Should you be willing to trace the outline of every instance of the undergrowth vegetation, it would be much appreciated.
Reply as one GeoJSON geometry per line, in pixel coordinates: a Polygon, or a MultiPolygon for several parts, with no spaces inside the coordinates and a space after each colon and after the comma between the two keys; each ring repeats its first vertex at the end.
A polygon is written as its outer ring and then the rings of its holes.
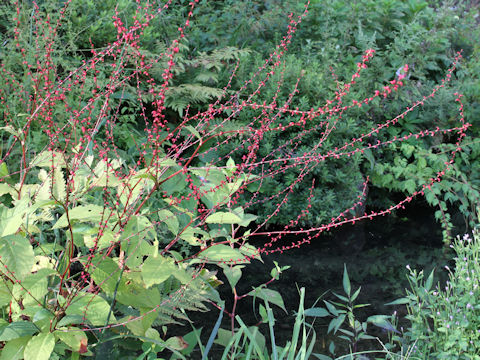
{"type": "Polygon", "coordinates": [[[303,288],[290,343],[276,344],[272,305],[285,309],[281,294],[268,288],[288,268],[274,265],[268,281],[243,294],[236,291],[245,266],[270,254],[307,245],[333,229],[392,214],[420,196],[437,209],[436,216],[444,228],[444,243],[449,245],[453,236],[453,214],[462,214],[467,229],[474,228],[479,194],[478,93],[478,13],[466,6],[410,1],[313,1],[299,6],[296,1],[177,1],[10,0],[0,4],[0,266],[0,359],[105,359],[208,358],[213,342],[225,348],[221,358],[240,359],[363,358],[357,352],[357,342],[368,338],[367,323],[386,329],[391,343],[384,345],[383,358],[435,354],[439,359],[460,350],[466,359],[477,359],[475,321],[466,316],[475,309],[476,273],[477,239],[452,243],[460,257],[445,293],[431,289],[431,275],[424,286],[421,273],[411,272],[412,290],[397,303],[407,304],[411,329],[401,334],[393,317],[376,316],[360,322],[355,316],[357,290],[353,292],[346,267],[339,302],[305,309],[303,288]],[[315,332],[307,318],[333,316],[328,332],[339,333],[351,344],[349,355],[337,354],[332,344],[329,356],[314,352],[315,332]],[[189,323],[189,312],[217,309],[221,315],[204,345],[197,324],[189,334],[173,332],[173,325],[189,323]],[[257,308],[270,333],[264,338],[256,324],[246,325],[237,312],[238,303],[247,297],[262,301],[257,308]],[[229,308],[219,289],[229,286],[233,295],[229,308]],[[463,319],[446,305],[452,300],[465,311],[463,319]],[[253,246],[251,239],[269,236],[264,244],[253,246]],[[286,235],[297,235],[300,240],[285,245],[286,235]],[[227,329],[221,321],[224,316],[229,320],[227,329]]]}

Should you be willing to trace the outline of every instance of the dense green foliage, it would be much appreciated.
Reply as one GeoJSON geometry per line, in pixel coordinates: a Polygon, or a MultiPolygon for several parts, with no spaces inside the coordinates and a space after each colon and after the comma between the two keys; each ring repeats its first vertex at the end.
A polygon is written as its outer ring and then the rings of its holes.
{"type": "MultiPolygon", "coordinates": [[[[418,0],[406,2],[392,0],[355,2],[335,0],[330,2],[312,1],[307,16],[298,31],[284,60],[282,72],[278,71],[254,101],[261,103],[275,94],[277,81],[282,81],[282,92],[278,95],[277,104],[285,101],[301,73],[298,93],[290,106],[305,109],[316,108],[325,102],[331,92],[344,83],[367,47],[375,49],[376,55],[367,74],[361,78],[346,99],[363,99],[390,80],[403,64],[409,64],[411,73],[401,94],[344,113],[335,134],[322,146],[328,149],[342,144],[349,139],[396,115],[407,106],[427,95],[433,84],[443,77],[456,52],[463,49],[465,61],[455,75],[458,81],[443,90],[424,107],[408,114],[398,127],[392,127],[379,140],[437,126],[443,128],[455,124],[455,105],[448,100],[456,90],[464,93],[468,106],[465,110],[466,120],[474,125],[465,142],[464,151],[445,181],[432,187],[426,197],[428,203],[438,209],[437,218],[445,227],[445,239],[449,238],[452,225],[451,213],[459,209],[464,218],[461,222],[471,225],[473,204],[479,199],[479,145],[477,140],[479,107],[478,101],[479,51],[476,39],[479,35],[475,8],[469,8],[468,4],[430,3],[418,0]]],[[[270,0],[257,2],[206,2],[195,10],[193,24],[181,44],[165,102],[172,122],[179,121],[189,104],[191,113],[221,96],[236,60],[243,58],[230,91],[236,90],[262,63],[264,58],[280,39],[288,23],[287,12],[300,10],[304,7],[295,1],[270,0]]],[[[399,145],[394,144],[362,158],[342,159],[324,162],[315,168],[304,181],[316,180],[311,214],[301,219],[301,225],[318,225],[347,208],[358,195],[357,189],[368,175],[371,181],[368,203],[373,210],[394,203],[397,193],[409,194],[441,168],[447,159],[451,138],[427,137],[420,141],[408,141],[399,145]]],[[[129,1],[81,1],[73,0],[67,11],[70,19],[57,49],[63,73],[72,70],[88,57],[92,47],[99,50],[116,40],[111,17],[114,7],[127,24],[133,21],[136,5],[129,1]]],[[[122,157],[135,156],[132,134],[141,142],[141,124],[136,114],[136,82],[115,95],[121,108],[115,133],[122,157]]],[[[164,16],[157,17],[143,35],[140,46],[147,60],[153,59],[170,45],[177,27],[185,18],[184,7],[176,5],[164,16]]],[[[269,223],[282,225],[288,223],[292,214],[301,211],[309,193],[309,188],[295,186],[296,197],[288,202],[269,223]]],[[[300,134],[301,130],[292,129],[281,133],[266,134],[267,144],[258,154],[263,157],[300,134]]],[[[298,173],[293,170],[283,178],[268,179],[262,188],[265,196],[276,194],[297,177],[298,173]]],[[[242,142],[239,138],[217,152],[212,150],[203,158],[206,162],[228,153],[242,142]]],[[[237,128],[248,125],[254,113],[244,110],[229,126],[237,128]]],[[[263,203],[253,209],[262,218],[275,211],[274,203],[263,203]]],[[[2,38],[7,39],[13,11],[4,9],[2,38]]],[[[290,145],[282,150],[288,155],[299,156],[308,151],[307,147],[290,145]]],[[[166,65],[166,59],[160,59],[151,71],[154,79],[159,80],[166,65]]],[[[104,66],[96,81],[106,81],[111,72],[109,66],[104,66]]],[[[316,130],[302,137],[303,144],[315,142],[316,130]]],[[[43,1],[46,12],[58,3],[43,1]]],[[[287,125],[291,120],[285,115],[281,121],[287,125]]],[[[143,101],[154,101],[147,93],[143,101]]],[[[15,45],[9,41],[4,51],[15,45]]]]}
{"type": "MultiPolygon", "coordinates": [[[[412,287],[406,299],[411,328],[400,336],[391,317],[375,316],[361,322],[356,317],[358,291],[352,291],[346,267],[343,279],[344,294],[336,295],[339,302],[324,301],[326,308],[305,309],[303,288],[291,341],[284,346],[275,343],[272,305],[285,310],[281,294],[266,287],[286,269],[275,264],[269,281],[244,294],[236,293],[243,267],[266,250],[249,245],[250,225],[268,220],[269,225],[305,227],[323,225],[339,214],[348,219],[391,206],[403,197],[423,192],[444,227],[444,241],[451,240],[454,222],[474,228],[480,195],[479,91],[480,61],[478,14],[468,3],[455,4],[411,0],[311,1],[308,12],[275,70],[268,74],[260,92],[252,80],[280,41],[295,18],[288,13],[301,14],[305,6],[293,0],[201,1],[190,14],[191,4],[185,0],[171,3],[129,0],[9,0],[0,5],[0,145],[0,263],[2,267],[0,286],[0,359],[78,359],[82,356],[122,359],[157,359],[172,354],[174,359],[192,356],[196,344],[205,358],[213,341],[226,349],[222,358],[328,358],[313,352],[316,334],[307,318],[333,316],[328,332],[340,332],[355,353],[357,343],[368,338],[367,322],[386,328],[390,338],[386,357],[410,348],[415,341],[419,353],[446,357],[459,352],[478,357],[475,318],[448,319],[450,298],[472,313],[476,309],[474,281],[464,271],[477,271],[477,233],[472,241],[456,241],[454,248],[460,256],[445,295],[440,289],[431,290],[432,276],[423,285],[421,273],[411,272],[412,287]],[[293,166],[278,176],[264,176],[264,165],[242,169],[253,142],[263,140],[255,155],[264,160],[272,154],[284,160],[310,158],[340,147],[394,117],[425,97],[430,100],[367,140],[381,146],[317,162],[304,177],[302,166],[293,166]],[[276,115],[280,103],[307,111],[320,108],[348,85],[369,48],[377,54],[341,101],[360,104],[320,120],[335,130],[327,137],[318,121],[291,126],[299,118],[293,111],[276,115]],[[170,332],[171,325],[188,321],[188,311],[206,311],[209,303],[231,318],[229,330],[216,325],[205,347],[196,326],[187,336],[170,332]],[[238,301],[246,297],[264,301],[258,306],[261,322],[269,325],[269,337],[263,337],[257,327],[247,327],[234,311],[238,301]],[[363,99],[404,77],[407,63],[409,70],[401,90],[361,105],[363,99]],[[429,97],[433,87],[446,77],[458,50],[463,50],[464,61],[451,75],[453,80],[429,97]],[[227,310],[219,294],[219,272],[233,293],[233,310],[227,310]],[[462,120],[472,124],[459,152],[454,130],[462,120]],[[398,141],[389,141],[437,127],[449,131],[398,141]],[[453,154],[458,154],[442,181],[431,181],[447,165],[453,154]],[[277,196],[288,189],[291,196],[280,208],[277,196]],[[464,108],[459,114],[456,91],[463,93],[464,108]],[[250,127],[254,118],[265,121],[259,131],[250,127]],[[266,131],[272,118],[280,131],[266,131]],[[226,107],[215,113],[212,104],[226,107]],[[453,217],[461,213],[463,223],[453,217]]],[[[339,355],[332,344],[329,356],[339,355]]]]}
{"type": "MultiPolygon", "coordinates": [[[[323,146],[328,149],[342,144],[349,139],[396,115],[407,106],[427,95],[433,84],[443,77],[456,52],[463,49],[465,61],[455,75],[457,80],[452,87],[446,88],[421,109],[412,112],[402,119],[400,126],[392,127],[379,140],[435,127],[446,128],[455,123],[455,105],[448,100],[456,90],[464,93],[468,106],[465,110],[466,120],[474,125],[465,144],[465,152],[458,158],[447,180],[432,187],[426,198],[430,205],[438,209],[437,218],[445,227],[445,240],[449,239],[452,223],[449,212],[459,208],[467,225],[472,225],[474,204],[478,201],[480,180],[478,176],[479,157],[478,130],[479,100],[478,85],[479,69],[478,28],[475,8],[470,8],[468,2],[458,4],[440,3],[413,0],[408,2],[391,0],[379,1],[364,0],[355,2],[335,0],[330,2],[312,1],[309,7],[309,13],[289,47],[289,55],[285,57],[282,70],[277,72],[261,94],[254,100],[261,104],[275,94],[278,80],[283,84],[276,103],[281,103],[287,99],[300,74],[302,78],[298,86],[298,94],[293,100],[290,106],[307,109],[320,107],[334,90],[346,82],[366,48],[377,50],[368,74],[362,77],[347,99],[362,99],[392,79],[395,73],[407,62],[412,72],[401,94],[362,107],[361,111],[350,110],[344,113],[335,133],[323,146]]],[[[372,181],[368,203],[373,209],[394,203],[397,193],[411,193],[420,185],[424,184],[446,161],[450,143],[453,139],[435,137],[392,145],[363,158],[343,159],[323,163],[311,172],[305,183],[315,177],[316,183],[311,215],[300,220],[302,225],[319,225],[346,208],[359,193],[351,190],[358,188],[368,175],[372,181]]],[[[232,89],[238,88],[246,77],[256,71],[273,46],[277,43],[288,23],[285,13],[302,10],[303,5],[295,1],[270,1],[207,3],[196,14],[196,25],[189,34],[188,47],[194,50],[191,56],[233,45],[250,50],[249,59],[242,61],[236,77],[239,81],[232,89]]],[[[301,211],[310,189],[297,186],[294,191],[297,195],[269,222],[284,225],[291,219],[291,214],[301,211]]],[[[303,131],[292,129],[281,133],[266,134],[268,141],[259,154],[265,156],[303,131]]],[[[299,175],[293,170],[282,179],[267,179],[263,189],[266,196],[276,194],[299,175]]],[[[223,147],[221,153],[210,152],[206,162],[241,146],[241,138],[223,147]]],[[[276,209],[273,202],[254,207],[258,216],[266,217],[276,209]]],[[[307,146],[295,147],[292,143],[283,150],[287,155],[300,156],[309,150],[307,146]]],[[[237,127],[246,126],[254,116],[253,112],[243,111],[235,121],[237,127]]],[[[318,133],[313,131],[301,138],[304,144],[314,142],[318,133]]],[[[216,78],[219,85],[227,82],[228,74],[216,78]]],[[[282,122],[287,125],[292,119],[284,115],[282,122]]],[[[196,75],[192,74],[185,82],[189,84],[196,75]]]]}

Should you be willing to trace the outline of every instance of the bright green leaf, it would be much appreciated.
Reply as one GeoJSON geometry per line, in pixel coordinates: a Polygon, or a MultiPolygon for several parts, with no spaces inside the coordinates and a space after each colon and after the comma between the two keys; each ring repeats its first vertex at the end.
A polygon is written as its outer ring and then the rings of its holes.
{"type": "Polygon", "coordinates": [[[205,219],[205,222],[211,224],[238,224],[243,221],[236,214],[229,212],[223,212],[219,211],[209,216],[205,219]]]}
{"type": "Polygon", "coordinates": [[[261,288],[256,290],[249,293],[249,295],[254,296],[269,302],[278,306],[287,313],[281,294],[277,291],[266,288],[261,288]]]}
{"type": "Polygon", "coordinates": [[[209,262],[215,263],[220,262],[224,262],[228,263],[232,261],[236,261],[244,257],[238,250],[226,245],[222,244],[218,244],[212,246],[208,248],[204,251],[199,254],[199,257],[204,259],[209,262]]]}
{"type": "Polygon", "coordinates": [[[23,280],[31,271],[34,264],[34,256],[33,249],[29,241],[25,238],[19,235],[10,235],[0,239],[0,258],[2,262],[2,270],[7,276],[11,276],[12,273],[16,280],[23,280]]]}
{"type": "Polygon", "coordinates": [[[314,308],[310,308],[305,310],[304,313],[305,316],[320,317],[326,317],[331,315],[325,308],[315,307],[314,308]]]}
{"type": "MultiPolygon", "coordinates": [[[[77,294],[75,298],[70,305],[66,310],[66,315],[80,315],[86,318],[85,322],[89,323],[94,326],[104,326],[107,322],[107,317],[110,310],[110,304],[105,300],[98,295],[87,293],[82,292],[77,294]]],[[[112,313],[110,316],[110,323],[116,321],[112,313]]]]}
{"type": "Polygon", "coordinates": [[[224,274],[229,282],[232,289],[235,287],[242,275],[242,269],[245,267],[242,265],[232,266],[232,267],[223,265],[223,270],[224,274]]]}
{"type": "Polygon", "coordinates": [[[54,348],[55,344],[55,338],[53,334],[48,332],[43,332],[30,339],[25,348],[24,352],[24,356],[25,360],[48,360],[54,348]]]}
{"type": "Polygon", "coordinates": [[[24,337],[20,337],[7,342],[1,351],[0,360],[19,360],[24,358],[24,351],[26,346],[28,342],[31,338],[31,336],[26,336],[24,337]]]}
{"type": "Polygon", "coordinates": [[[425,290],[428,292],[431,288],[433,283],[434,271],[435,270],[432,270],[426,281],[425,286],[425,290]]]}
{"type": "Polygon", "coordinates": [[[17,322],[13,322],[11,323],[0,331],[0,341],[7,341],[18,338],[32,335],[38,332],[39,330],[33,323],[25,321],[21,321],[17,322]]]}
{"type": "Polygon", "coordinates": [[[179,222],[177,218],[171,211],[166,209],[163,209],[159,211],[158,212],[159,221],[165,223],[170,231],[175,235],[178,233],[179,229],[179,222]]]}
{"type": "Polygon", "coordinates": [[[71,221],[76,220],[82,222],[99,222],[102,218],[102,213],[104,219],[108,219],[108,210],[98,205],[90,204],[88,205],[81,205],[71,209],[68,212],[68,217],[67,219],[67,214],[63,214],[58,220],[52,228],[53,229],[63,228],[69,226],[68,218],[71,221]]]}
{"type": "Polygon", "coordinates": [[[387,305],[403,305],[411,303],[409,302],[411,301],[407,298],[401,298],[391,302],[384,304],[387,305]]]}
{"type": "Polygon", "coordinates": [[[141,274],[142,272],[142,278],[147,288],[153,285],[161,283],[168,279],[171,275],[175,275],[175,273],[179,270],[172,260],[159,256],[155,257],[149,256],[145,261],[142,267],[141,274]]]}
{"type": "Polygon", "coordinates": [[[84,331],[78,331],[81,330],[77,328],[67,329],[63,328],[58,328],[54,333],[55,337],[57,338],[71,348],[73,351],[78,352],[83,348],[85,348],[88,342],[88,339],[84,331]]]}

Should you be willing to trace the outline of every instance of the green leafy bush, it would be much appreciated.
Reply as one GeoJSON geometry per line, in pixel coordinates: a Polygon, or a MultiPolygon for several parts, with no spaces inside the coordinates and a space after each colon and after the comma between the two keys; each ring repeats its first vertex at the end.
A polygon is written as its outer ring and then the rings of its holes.
{"type": "MultiPolygon", "coordinates": [[[[185,1],[166,16],[169,2],[160,5],[149,1],[92,2],[47,0],[41,1],[9,1],[2,9],[2,47],[0,53],[0,110],[4,119],[0,131],[0,256],[1,358],[40,359],[88,356],[123,359],[152,357],[168,351],[181,358],[192,349],[182,336],[168,332],[171,324],[188,320],[187,311],[206,311],[206,303],[223,308],[216,289],[220,284],[215,271],[222,271],[231,285],[235,303],[243,296],[255,296],[281,307],[280,295],[261,286],[253,293],[238,295],[235,288],[242,266],[276,250],[281,252],[303,245],[329,229],[390,213],[441,181],[451,164],[438,161],[431,174],[413,186],[405,159],[412,154],[407,142],[416,137],[428,144],[445,134],[451,159],[462,150],[462,140],[469,126],[461,111],[438,130],[429,123],[405,139],[390,129],[411,112],[391,108],[398,118],[372,117],[379,122],[365,133],[358,108],[364,105],[384,113],[406,80],[407,65],[393,81],[384,77],[370,88],[374,93],[349,92],[359,85],[375,50],[359,49],[322,92],[322,100],[312,105],[306,100],[318,94],[311,90],[298,100],[303,64],[290,57],[282,69],[282,62],[295,32],[307,13],[285,15],[286,33],[258,69],[235,67],[228,76],[226,68],[251,53],[229,46],[195,50],[195,41],[186,41],[197,3],[185,1]],[[387,146],[399,146],[404,156],[393,162],[405,178],[406,197],[379,212],[365,213],[367,178],[362,167],[367,163],[375,167],[374,149],[383,157],[387,146]],[[281,246],[274,243],[287,233],[305,234],[300,242],[281,246]],[[269,235],[269,242],[257,249],[247,242],[254,235],[269,235]],[[283,230],[271,233],[264,228],[280,214],[283,230]],[[165,18],[167,31],[154,27],[165,18]],[[304,224],[317,224],[314,228],[296,230],[304,224]],[[334,204],[334,214],[324,209],[334,204]],[[237,82],[237,74],[249,74],[237,82]]],[[[281,348],[279,354],[296,355],[300,324],[287,350],[281,348]]],[[[308,81],[305,91],[327,78],[322,62],[307,69],[312,77],[320,64],[325,77],[308,81]]],[[[457,109],[451,102],[462,99],[446,91],[446,110],[457,109]]],[[[272,2],[257,10],[261,14],[277,14],[272,2]]],[[[302,356],[306,355],[307,327],[303,325],[302,356]]],[[[447,71],[447,83],[458,63],[460,54],[447,71]]],[[[435,98],[444,83],[430,89],[429,98],[435,98]]],[[[235,306],[232,307],[230,332],[235,333],[235,306]]],[[[267,304],[262,311],[264,319],[272,320],[267,304]]],[[[274,281],[282,269],[277,267],[271,274],[274,281]]],[[[384,71],[394,78],[396,66],[384,71]]],[[[234,340],[246,340],[243,333],[234,340]]],[[[304,323],[305,313],[297,320],[304,323]]]]}
{"type": "Polygon", "coordinates": [[[407,318],[412,324],[404,334],[393,338],[402,344],[413,347],[412,358],[417,356],[441,359],[475,359],[480,358],[480,326],[477,314],[479,307],[479,287],[477,275],[480,269],[479,261],[480,241],[480,233],[475,229],[472,235],[466,234],[462,237],[457,237],[452,246],[456,253],[454,268],[445,267],[449,273],[449,279],[445,286],[433,286],[433,271],[425,280],[423,271],[418,272],[409,268],[410,273],[408,277],[411,286],[402,302],[407,304],[408,314],[407,318]]]}

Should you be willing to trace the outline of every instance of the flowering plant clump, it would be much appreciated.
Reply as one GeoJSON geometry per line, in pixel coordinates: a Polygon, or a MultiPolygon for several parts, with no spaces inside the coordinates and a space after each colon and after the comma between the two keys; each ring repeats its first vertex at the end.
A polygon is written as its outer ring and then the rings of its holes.
{"type": "MultiPolygon", "coordinates": [[[[445,266],[449,274],[449,280],[444,287],[439,285],[433,288],[433,271],[425,280],[423,271],[418,272],[408,266],[409,274],[410,289],[403,301],[407,304],[408,314],[407,318],[411,323],[411,327],[403,334],[403,344],[415,344],[411,350],[411,355],[441,359],[480,359],[480,320],[478,316],[480,309],[480,264],[479,260],[480,250],[480,232],[476,230],[471,234],[466,234],[462,237],[458,236],[451,246],[456,253],[454,269],[445,266]]],[[[396,336],[396,340],[400,340],[402,336],[396,336]]]]}
{"type": "MultiPolygon", "coordinates": [[[[0,109],[2,114],[0,164],[0,259],[1,269],[0,290],[0,337],[2,358],[47,359],[51,357],[90,355],[121,358],[124,350],[170,351],[180,357],[190,348],[184,337],[168,332],[169,325],[188,319],[185,311],[206,311],[209,303],[229,315],[234,333],[236,301],[250,295],[269,300],[276,305],[283,306],[279,293],[266,289],[237,295],[236,286],[245,264],[273,252],[283,252],[310,242],[330,229],[387,214],[408,204],[414,197],[425,195],[451,168],[470,124],[464,119],[461,93],[450,99],[457,107],[451,126],[427,128],[389,137],[386,129],[398,126],[406,115],[423,106],[448,84],[462,56],[458,52],[443,80],[402,112],[330,149],[327,145],[346,113],[376,101],[380,102],[402,90],[409,67],[404,65],[400,74],[364,98],[346,100],[376,52],[368,48],[358,60],[353,74],[319,105],[304,110],[291,105],[303,77],[300,73],[286,100],[278,100],[283,81],[278,81],[274,96],[256,101],[275,73],[284,76],[282,62],[297,28],[308,13],[308,4],[300,15],[290,14],[285,34],[261,67],[236,90],[231,87],[239,66],[233,68],[228,84],[205,109],[194,111],[187,106],[181,119],[170,120],[166,104],[178,64],[177,58],[193,21],[198,0],[190,2],[175,37],[165,42],[162,53],[153,55],[142,47],[153,21],[165,15],[174,6],[170,0],[160,5],[148,0],[137,0],[135,12],[126,20],[117,8],[110,16],[115,40],[101,48],[79,49],[71,45],[67,30],[73,19],[69,17],[70,0],[65,0],[57,12],[48,11],[60,2],[11,2],[13,28],[0,54],[0,109]],[[357,158],[392,144],[420,141],[430,137],[446,138],[453,146],[441,168],[426,181],[409,181],[406,197],[382,210],[366,212],[364,207],[368,178],[354,192],[359,198],[326,223],[310,228],[298,228],[300,220],[308,215],[313,201],[314,180],[304,183],[313,169],[328,161],[357,158]],[[303,208],[279,231],[265,231],[267,223],[288,203],[298,186],[311,189],[303,208]],[[234,293],[233,309],[226,309],[215,288],[220,285],[212,266],[225,273],[234,293]],[[264,155],[259,152],[265,145],[265,134],[283,132],[298,129],[298,135],[264,155]],[[269,179],[280,179],[295,168],[297,178],[274,195],[264,196],[263,185],[269,179]],[[274,204],[274,211],[257,223],[253,205],[274,204]],[[237,115],[245,111],[253,113],[250,123],[239,127],[232,126],[237,115]],[[256,248],[248,243],[249,238],[269,234],[269,241],[256,248]],[[276,245],[287,233],[301,236],[296,243],[276,245]],[[212,153],[235,140],[239,143],[224,156],[212,153]],[[121,148],[116,140],[120,135],[130,148],[121,148]],[[316,142],[306,141],[305,135],[317,133],[316,142]],[[125,132],[125,122],[135,130],[125,132]]],[[[271,272],[273,282],[283,269],[277,268],[271,272]]]]}

